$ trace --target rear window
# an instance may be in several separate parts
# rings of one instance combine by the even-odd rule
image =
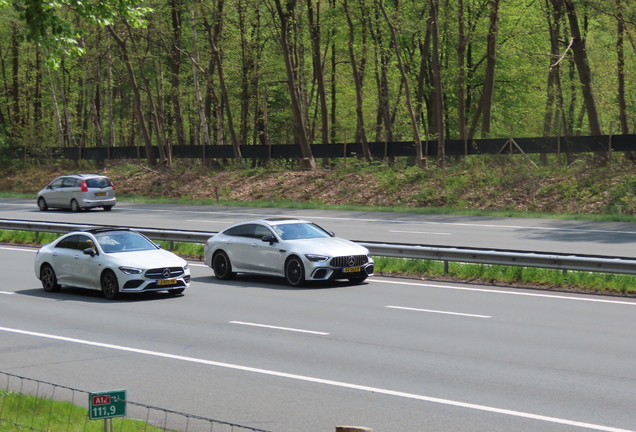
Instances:
[[[101,188],[110,187],[111,185],[110,180],[107,178],[91,178],[86,180],[87,187],[90,188]]]

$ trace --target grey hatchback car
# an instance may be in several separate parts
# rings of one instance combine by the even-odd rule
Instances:
[[[51,208],[68,208],[75,212],[86,209],[100,207],[109,212],[116,203],[116,198],[115,187],[109,178],[100,174],[70,174],[61,176],[52,181],[43,189],[37,194],[37,205],[41,211],[45,211]]]

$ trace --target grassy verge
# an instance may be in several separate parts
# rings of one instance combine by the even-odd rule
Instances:
[[[446,274],[443,262],[437,261],[381,257],[374,257],[376,265],[375,269],[376,275],[393,276],[406,276],[427,279],[454,280],[490,284],[499,284],[518,285],[539,288],[626,295],[636,294],[636,276],[619,274],[572,271],[564,272],[560,270],[510,266],[460,263],[450,262]],[[57,238],[58,234],[0,230],[0,242],[15,244],[38,245],[50,242]],[[185,258],[197,260],[203,260],[203,244],[158,241],[161,247]]]
[[[99,432],[104,430],[104,422],[99,420],[89,420],[87,409],[75,405],[69,402],[55,401],[0,389],[0,432],[38,431],[57,432]],[[140,421],[123,418],[114,418],[112,422],[112,430],[130,432],[157,432],[164,430]]]

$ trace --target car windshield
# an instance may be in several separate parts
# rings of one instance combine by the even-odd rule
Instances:
[[[97,234],[96,238],[100,246],[105,253],[112,253],[138,251],[144,251],[157,249],[156,245],[145,237],[138,233],[130,232],[109,232],[107,233]]]
[[[87,187],[92,188],[103,188],[111,186],[110,180],[107,178],[90,178],[86,180]]]
[[[273,227],[282,240],[306,239],[317,238],[330,237],[330,234],[317,225],[310,223],[291,223],[289,224],[285,224],[277,225]]]

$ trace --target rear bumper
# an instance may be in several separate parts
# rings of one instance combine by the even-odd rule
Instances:
[[[82,207],[95,207],[114,206],[116,203],[116,198],[109,198],[105,199],[83,199],[82,202]]]

